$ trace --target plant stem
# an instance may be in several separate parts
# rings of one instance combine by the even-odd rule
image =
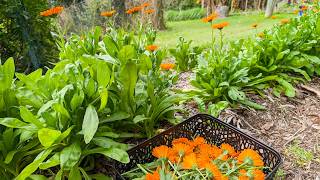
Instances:
[[[222,52],[223,46],[223,33],[221,29],[220,31],[220,52]]]

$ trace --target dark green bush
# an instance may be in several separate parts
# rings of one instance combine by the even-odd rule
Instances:
[[[177,21],[190,20],[203,18],[206,14],[205,10],[202,8],[193,8],[191,9],[179,11],[175,10],[170,10],[166,12],[166,20],[171,21]]]
[[[52,26],[51,17],[44,17],[40,16],[40,12],[48,8],[48,2],[45,0],[2,0],[0,3],[0,59],[5,60],[10,57],[14,57],[15,58],[18,71],[25,71],[29,72],[33,69],[35,69],[49,65],[49,62],[55,61],[58,52],[51,34]]]

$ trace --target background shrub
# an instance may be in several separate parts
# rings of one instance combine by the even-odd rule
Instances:
[[[40,12],[48,8],[48,2],[44,0],[2,0],[0,3],[0,57],[3,61],[12,56],[16,60],[17,70],[29,72],[33,69],[35,69],[51,64],[48,62],[54,62],[57,56],[57,49],[50,31],[54,31],[51,21],[52,18],[48,17],[40,17]]]
[[[206,14],[205,9],[198,7],[196,8],[194,8],[186,10],[179,11],[175,10],[168,10],[166,13],[166,20],[171,21],[179,21],[188,20],[199,19],[205,16]]]

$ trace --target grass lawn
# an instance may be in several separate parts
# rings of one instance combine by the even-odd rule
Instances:
[[[206,44],[210,42],[211,36],[211,30],[210,23],[204,23],[200,20],[188,20],[190,21],[167,22],[168,30],[159,32],[158,37],[156,43],[161,46],[170,47],[174,47],[177,43],[180,36],[184,37],[187,40],[193,40],[193,45],[199,45]],[[216,23],[227,21],[231,24],[227,27],[226,27],[224,31],[226,40],[235,40],[239,38],[244,38],[250,36],[255,36],[256,30],[251,28],[251,24],[257,23],[258,25],[257,32],[261,32],[265,29],[269,28],[276,24],[280,23],[280,20],[286,18],[294,17],[296,15],[290,14],[276,14],[277,18],[275,19],[266,19],[263,14],[252,14],[248,15],[242,15],[232,16],[222,19],[218,19],[213,22]],[[219,30],[214,30],[216,37]]]

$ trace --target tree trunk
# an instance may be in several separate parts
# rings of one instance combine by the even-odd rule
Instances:
[[[163,30],[166,29],[164,18],[164,7],[163,0],[153,0],[153,4],[155,11],[153,19],[153,24],[155,28],[159,30]]]
[[[115,26],[116,28],[123,27],[126,23],[127,17],[125,12],[126,10],[125,4],[125,0],[112,0],[112,8],[116,11],[115,18],[114,23],[115,21]]]
[[[272,16],[275,6],[277,2],[277,0],[267,0],[267,5],[265,13],[265,17],[267,17],[267,18]]]

